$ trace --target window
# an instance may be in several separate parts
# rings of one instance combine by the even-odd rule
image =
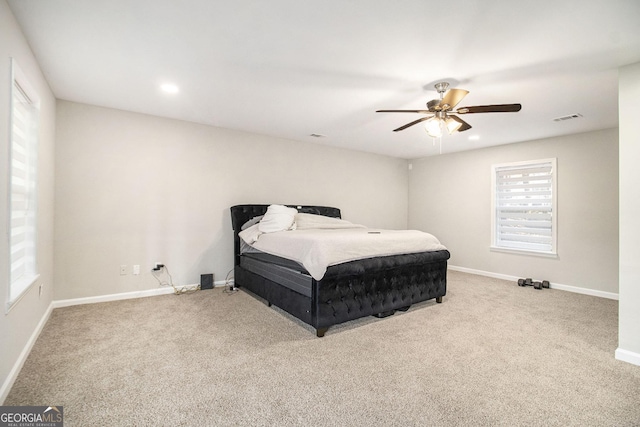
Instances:
[[[36,238],[37,232],[36,213],[38,122],[39,99],[29,85],[15,60],[12,60],[11,116],[9,181],[10,231],[9,239],[10,255],[10,279],[8,308],[10,308],[38,278],[36,251]]]
[[[556,255],[557,216],[556,197],[556,158],[496,165],[492,165],[492,249],[529,253],[552,256]]]

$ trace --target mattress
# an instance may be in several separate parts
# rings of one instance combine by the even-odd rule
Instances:
[[[307,297],[311,298],[312,290],[313,278],[296,262],[264,253],[248,253],[240,256],[240,266],[246,270],[279,284]]]
[[[295,261],[280,257],[253,249],[252,251],[244,253],[241,258],[245,257],[263,262],[277,265],[309,275],[309,274],[302,265]]]
[[[351,224],[351,228],[308,228],[265,233],[261,233],[258,228],[260,224],[256,224],[239,233],[239,237],[254,249],[277,256],[296,261],[301,264],[312,277],[320,281],[330,266],[362,259],[431,251],[447,250],[432,234],[416,230],[391,230],[371,229]],[[326,221],[342,221],[332,218],[326,218]]]

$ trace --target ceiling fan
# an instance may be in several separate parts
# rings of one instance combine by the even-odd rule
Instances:
[[[478,113],[501,112],[517,112],[521,110],[521,104],[507,104],[464,107],[454,110],[455,106],[468,94],[468,90],[453,88],[447,91],[449,84],[448,82],[440,82],[434,85],[441,98],[428,101],[426,110],[378,110],[375,112],[404,112],[409,113],[432,114],[421,118],[395,129],[394,132],[398,132],[416,124],[426,121],[425,128],[428,134],[434,138],[440,138],[445,128],[449,134],[456,132],[462,132],[472,128],[470,125],[456,115]]]

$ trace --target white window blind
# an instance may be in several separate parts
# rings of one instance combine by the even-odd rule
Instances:
[[[9,238],[10,252],[10,274],[9,305],[15,303],[26,290],[37,278],[36,245],[37,229],[36,218],[38,110],[39,102],[16,63],[12,60],[12,72],[13,78],[11,108],[10,177],[10,234]]]
[[[528,162],[522,162],[498,165],[493,165],[493,219],[492,223],[493,237],[492,247],[499,249],[534,252],[552,255],[556,254],[556,187],[555,183],[556,167],[556,159],[547,159]]]

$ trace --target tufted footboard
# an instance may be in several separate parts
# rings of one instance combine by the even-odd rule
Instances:
[[[355,261],[330,267],[321,281],[313,281],[311,298],[304,296],[278,283],[246,270],[239,266],[235,267],[235,279],[237,287],[244,288],[265,299],[269,305],[274,304],[315,328],[319,337],[323,336],[329,327],[365,316],[374,315],[386,316],[398,310],[406,309],[413,304],[435,298],[440,303],[446,292],[446,274],[448,251],[439,251],[375,258]]]
[[[415,303],[435,298],[441,299],[446,293],[446,276],[447,260],[450,256],[448,251],[430,252],[382,257],[356,261],[330,267],[322,280],[314,283],[313,296],[314,304],[312,325],[320,331],[333,325],[370,315],[391,314],[396,310],[407,308]]]

